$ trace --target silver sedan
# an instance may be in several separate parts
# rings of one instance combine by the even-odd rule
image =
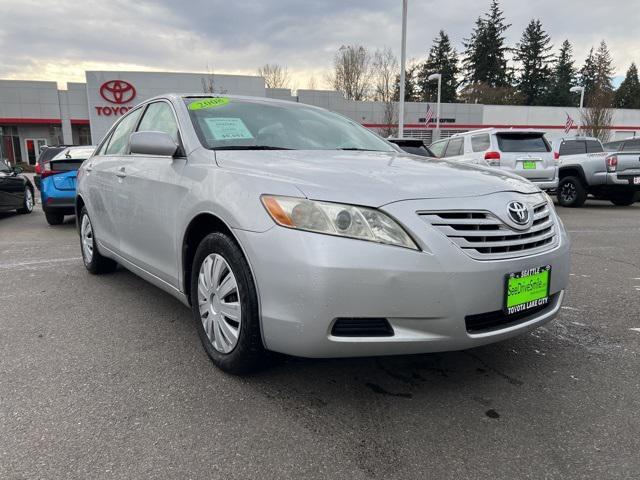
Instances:
[[[262,365],[270,350],[305,357],[336,357],[401,354],[464,349],[502,340],[531,330],[551,320],[560,308],[569,275],[569,239],[549,197],[523,178],[491,169],[408,155],[351,120],[319,108],[283,101],[231,96],[165,95],[136,106],[114,125],[79,172],[76,204],[83,259],[88,270],[94,274],[112,271],[118,263],[180,299],[191,308],[203,346],[219,368],[238,374]]]

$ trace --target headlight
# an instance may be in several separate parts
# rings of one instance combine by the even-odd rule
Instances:
[[[265,208],[273,220],[279,225],[290,228],[387,244],[418,250],[417,245],[398,223],[385,214],[375,209],[342,204],[314,201],[301,198],[278,196],[262,195],[261,200]]]

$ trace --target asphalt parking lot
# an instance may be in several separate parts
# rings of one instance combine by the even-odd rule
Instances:
[[[574,242],[571,283],[561,315],[554,322],[527,335],[505,342],[469,351],[404,357],[331,360],[280,359],[271,369],[240,379],[216,370],[201,347],[187,307],[125,270],[97,278],[84,270],[72,217],[62,227],[48,227],[39,206],[32,215],[0,214],[0,479],[262,478],[300,478],[393,479],[426,478],[512,479],[516,478],[607,479],[639,478],[640,462],[640,204],[621,209],[604,202],[590,202],[581,210],[559,210]]]

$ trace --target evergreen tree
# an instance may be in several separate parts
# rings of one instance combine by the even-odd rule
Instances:
[[[519,73],[515,80],[515,85],[523,97],[526,105],[541,105],[547,97],[551,75],[550,65],[552,57],[550,51],[552,47],[550,37],[544,30],[540,20],[531,20],[524,32],[520,41],[516,46],[514,59],[520,64]]]
[[[585,61],[583,65],[580,70],[580,83],[585,89],[585,93],[594,91],[596,83],[597,68],[595,56],[593,47],[591,48]]]
[[[606,42],[602,40],[598,49],[595,55],[596,72],[595,79],[597,88],[604,92],[609,93],[613,92],[612,78],[614,70],[613,65],[613,61]]]
[[[570,106],[575,104],[575,96],[569,90],[576,85],[576,71],[573,58],[573,49],[571,43],[566,39],[562,44],[552,70],[551,85],[546,103],[551,106]]]
[[[405,74],[405,102],[414,102],[419,101],[419,94],[416,82],[416,76],[418,65],[412,62],[406,69]],[[399,101],[399,95],[400,75],[396,76],[393,98],[394,101]]]
[[[459,66],[458,54],[452,46],[448,35],[441,29],[439,34],[434,40],[427,59],[419,68],[416,77],[416,83],[420,91],[420,100],[426,102],[433,102],[437,101],[437,82],[429,82],[428,78],[431,74],[438,73],[442,74],[442,80],[441,101],[444,103],[453,103],[457,101],[458,76],[460,71]]]
[[[640,109],[640,81],[638,77],[638,70],[634,62],[632,63],[626,74],[625,80],[621,84],[615,94],[615,104],[617,108],[630,109]]]
[[[489,12],[483,17],[478,18],[470,38],[464,42],[465,50],[463,62],[465,73],[465,79],[468,84],[480,84],[492,87],[503,87],[508,86],[508,72],[506,56],[508,49],[505,45],[505,33],[511,25],[505,23],[504,15],[497,0],[492,0]]]

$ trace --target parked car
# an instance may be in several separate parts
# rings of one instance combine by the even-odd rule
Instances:
[[[229,372],[241,373],[262,364],[266,350],[306,357],[342,357],[418,353],[471,348],[525,333],[551,320],[560,309],[569,274],[569,239],[549,197],[534,185],[508,172],[439,160],[427,161],[397,151],[390,144],[351,120],[317,107],[262,98],[199,95],[158,96],[132,109],[111,128],[91,158],[84,162],[78,173],[77,211],[82,258],[89,273],[111,272],[119,263],[190,306],[203,346],[216,365]]]
[[[550,145],[544,136],[544,132],[530,129],[502,129],[490,128],[457,134],[450,138],[433,143],[429,148],[440,158],[446,158],[453,161],[491,166],[506,171],[520,175],[533,183],[543,190],[549,191],[557,189],[558,183],[558,172]]]
[[[610,142],[604,144],[604,148],[606,152],[629,151],[636,152],[640,151],[640,137],[634,137],[623,140],[619,140]]]
[[[50,225],[58,225],[63,223],[65,215],[75,215],[76,181],[77,171],[83,161],[90,157],[96,147],[91,146],[76,147],[66,147],[49,160],[44,162],[40,171],[41,178],[40,191],[42,207],[47,221]]]
[[[412,154],[420,156],[435,158],[434,153],[425,145],[424,141],[420,139],[410,138],[395,138],[391,137],[386,139],[397,146],[403,151]]]
[[[625,152],[610,153],[603,156],[600,154],[572,155],[560,158],[559,165],[560,182],[557,194],[558,202],[565,207],[579,207],[583,205],[589,194],[598,199],[611,201],[614,205],[623,206],[630,206],[637,200],[640,189],[640,152]]]
[[[44,168],[45,163],[49,162],[49,161],[66,148],[73,145],[58,145],[56,146],[44,146],[41,150],[41,152],[36,162],[34,180],[36,187],[40,190],[41,173]]]
[[[554,155],[554,159],[558,160],[562,158],[566,158],[570,156],[581,155],[589,155],[604,158],[606,155],[604,148],[600,140],[594,137],[578,136],[568,136],[555,139],[552,143],[552,150]]]
[[[0,159],[0,212],[4,212],[16,210],[19,214],[27,214],[32,212],[34,204],[34,187],[28,178],[23,175],[20,167],[11,168],[5,161]]]

